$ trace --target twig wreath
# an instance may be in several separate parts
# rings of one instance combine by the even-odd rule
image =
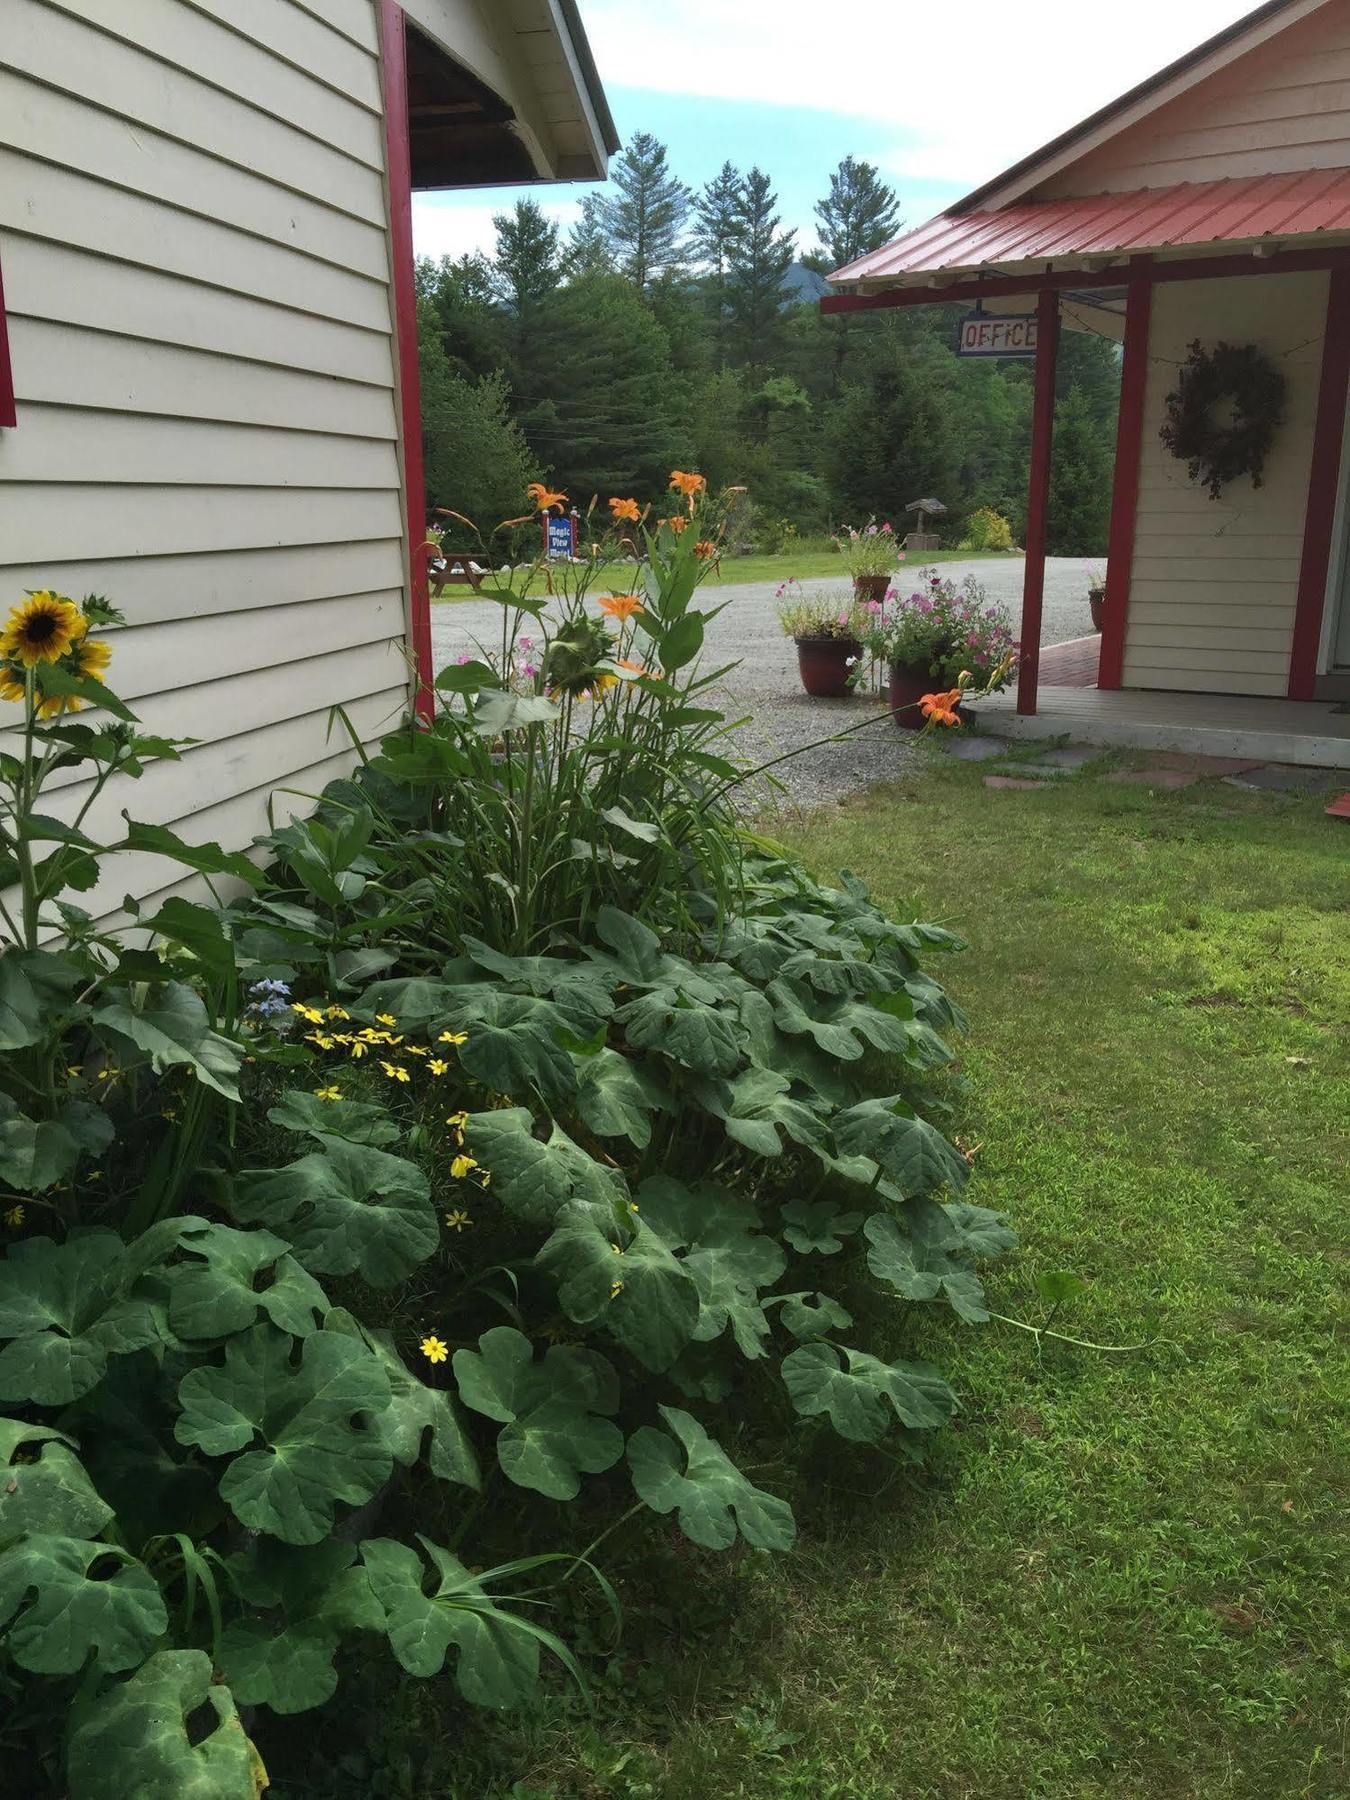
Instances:
[[[1161,429],[1162,440],[1177,459],[1187,462],[1190,479],[1202,481],[1216,500],[1228,483],[1249,475],[1255,488],[1262,487],[1264,464],[1284,415],[1285,377],[1255,345],[1232,345],[1222,341],[1210,352],[1195,341],[1181,368],[1178,388],[1167,396],[1167,419]]]

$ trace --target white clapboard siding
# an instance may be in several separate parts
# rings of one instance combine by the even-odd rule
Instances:
[[[1038,190],[1039,197],[1050,198],[1346,166],[1350,161],[1350,9],[1338,0],[1293,25],[1078,160]]]
[[[4,61],[9,70],[78,100],[115,95],[115,117],[139,131],[145,128],[277,183],[280,189],[293,191],[382,229],[385,212],[381,171],[183,70],[166,81],[163,64],[148,52],[110,35],[91,33],[84,23],[56,11],[20,10],[4,38]]]
[[[383,170],[383,125],[381,115],[319,81],[303,67],[238,34],[183,0],[46,0],[50,10],[68,14],[87,27],[96,41],[109,35],[146,50],[178,72],[206,82],[309,135],[360,160],[379,173]]]
[[[369,326],[357,326],[225,290],[39,238],[14,235],[4,245],[4,276],[7,310],[12,321],[23,317],[67,323],[105,333],[197,349],[238,362],[255,362],[268,368],[316,373],[328,379],[382,387],[392,400],[388,315]],[[55,379],[43,370],[34,376],[38,381]],[[97,379],[86,361],[85,378]]]
[[[93,836],[116,839],[121,809],[193,837],[245,848],[268,821],[312,806],[286,789],[315,793],[355,757],[339,708],[368,742],[395,725],[407,708],[405,503],[401,487],[377,36],[368,0],[116,0],[0,0],[0,230],[19,424],[0,433],[0,606],[39,586],[106,595],[126,613],[109,676],[152,733],[197,740],[136,783],[118,783],[90,811]],[[86,904],[99,916],[116,911],[125,892],[148,894],[183,884],[183,871],[157,857],[118,856]],[[89,788],[72,770],[54,788],[50,809],[69,817]]]
[[[123,260],[371,329],[388,324],[388,284],[362,271],[352,271],[195,213],[171,209],[151,198],[7,149],[0,149],[0,193],[9,205],[19,202],[10,228],[62,244],[79,245],[102,256]]]
[[[1124,685],[1260,694],[1286,692],[1325,325],[1327,275],[1315,273],[1180,283],[1155,290],[1132,585],[1126,628]],[[1256,344],[1273,358],[1287,380],[1285,412],[1260,489],[1234,482],[1215,503],[1161,443],[1159,432],[1180,365],[1194,339]]]
[[[396,441],[396,417],[392,392],[386,387],[337,379],[330,375],[241,362],[238,358],[69,326],[62,322],[15,316],[10,321],[11,354],[29,370],[28,389],[32,401],[142,415],[281,427],[293,433],[333,433],[369,440]]]

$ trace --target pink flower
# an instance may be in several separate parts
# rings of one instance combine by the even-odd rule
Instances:
[[[458,665],[467,665],[472,659],[469,653],[465,653],[458,656],[456,660]]]
[[[883,602],[874,599],[866,603],[866,610],[874,615],[883,612]]]
[[[888,535],[892,534],[893,530],[892,524],[888,521],[882,524],[881,529],[883,533]]]

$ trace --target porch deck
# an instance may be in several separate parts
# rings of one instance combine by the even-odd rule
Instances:
[[[1163,690],[1101,690],[1093,686],[1041,685],[1036,716],[1018,716],[1013,690],[982,701],[978,708],[979,730],[1006,737],[1041,739],[1066,735],[1077,742],[1112,747],[1172,750],[1306,766],[1350,769],[1350,707],[1253,696],[1215,695]]]

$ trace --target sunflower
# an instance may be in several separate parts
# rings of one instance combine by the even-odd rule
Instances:
[[[26,687],[22,675],[11,665],[0,665],[0,699],[21,704],[26,698]]]
[[[0,638],[0,656],[18,661],[26,668],[33,668],[40,662],[54,663],[67,653],[87,630],[87,621],[73,601],[47,590],[31,592],[22,604],[11,609],[8,622]]]
[[[78,677],[103,682],[112,654],[111,646],[103,639],[83,638],[72,646],[68,666],[72,674]]]

